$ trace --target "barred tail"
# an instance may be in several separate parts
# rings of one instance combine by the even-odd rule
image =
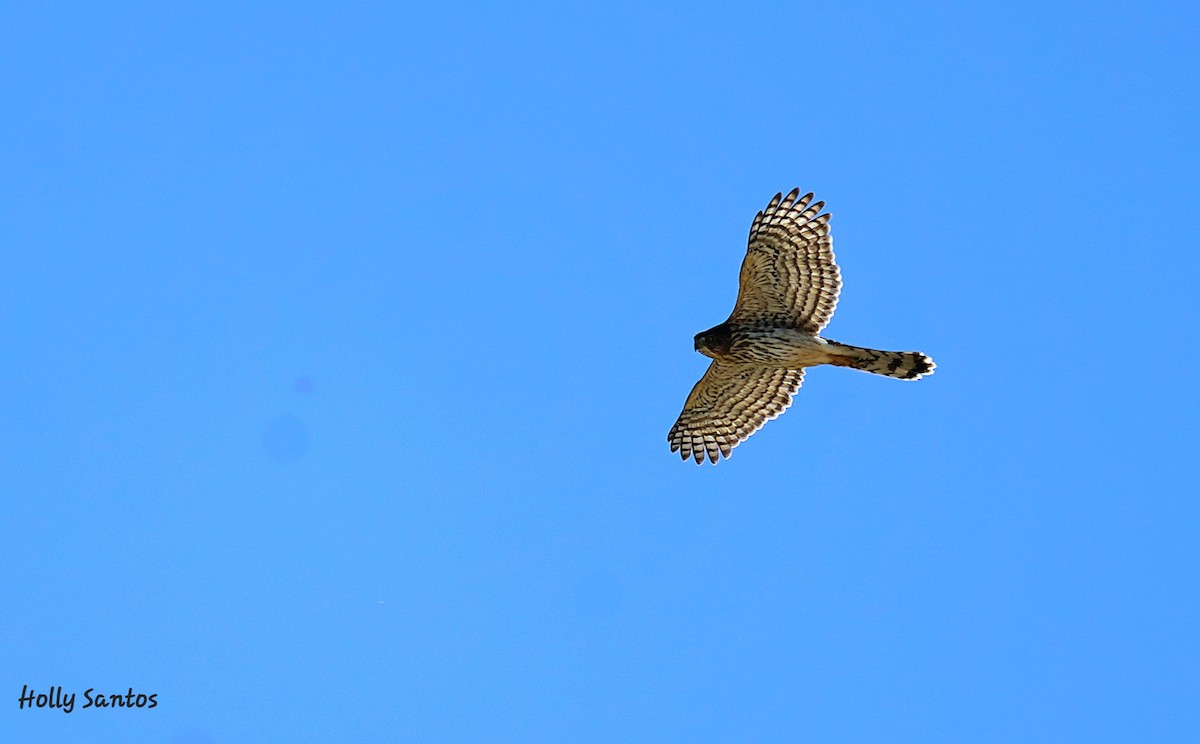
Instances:
[[[904,352],[884,351],[848,345],[829,341],[828,346],[832,364],[904,380],[915,380],[924,375],[931,374],[936,366],[931,358],[920,352]]]

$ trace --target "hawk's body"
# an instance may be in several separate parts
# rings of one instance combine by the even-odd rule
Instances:
[[[828,213],[821,213],[824,202],[811,203],[813,193],[800,197],[798,188],[784,196],[778,193],[752,223],[747,254],[741,269],[739,294],[734,310],[725,322],[695,336],[695,349],[715,360],[688,397],[683,411],[667,437],[672,449],[701,463],[706,457],[714,463],[768,421],[784,411],[803,381],[804,368],[821,364],[844,366],[902,379],[915,379],[934,370],[932,359],[918,352],[887,352],[842,344],[818,336],[833,314],[841,285],[840,273],[833,256]]]

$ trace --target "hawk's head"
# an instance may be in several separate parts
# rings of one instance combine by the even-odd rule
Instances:
[[[729,353],[732,337],[728,324],[724,323],[695,335],[695,350],[711,358],[716,359]]]

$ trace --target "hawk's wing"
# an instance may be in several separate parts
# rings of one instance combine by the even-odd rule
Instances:
[[[812,192],[798,198],[799,190],[794,189],[786,195],[776,194],[764,211],[758,213],[751,226],[748,251],[741,268],[738,298],[730,320],[743,322],[762,321],[790,325],[815,335],[828,323],[835,309],[841,285],[840,273],[834,259],[828,213],[819,214],[824,202],[811,203]]]
[[[692,456],[699,465],[706,457],[715,464],[721,454],[728,459],[732,449],[760,428],[765,422],[778,416],[790,405],[792,397],[800,387],[804,376],[804,369],[780,369],[714,360],[688,397],[683,410],[667,437],[672,451],[679,451],[684,460]]]

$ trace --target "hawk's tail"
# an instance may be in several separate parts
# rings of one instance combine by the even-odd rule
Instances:
[[[921,352],[900,352],[876,350],[829,341],[830,364],[847,367],[904,380],[915,380],[924,375],[931,374],[936,366],[931,358]]]

